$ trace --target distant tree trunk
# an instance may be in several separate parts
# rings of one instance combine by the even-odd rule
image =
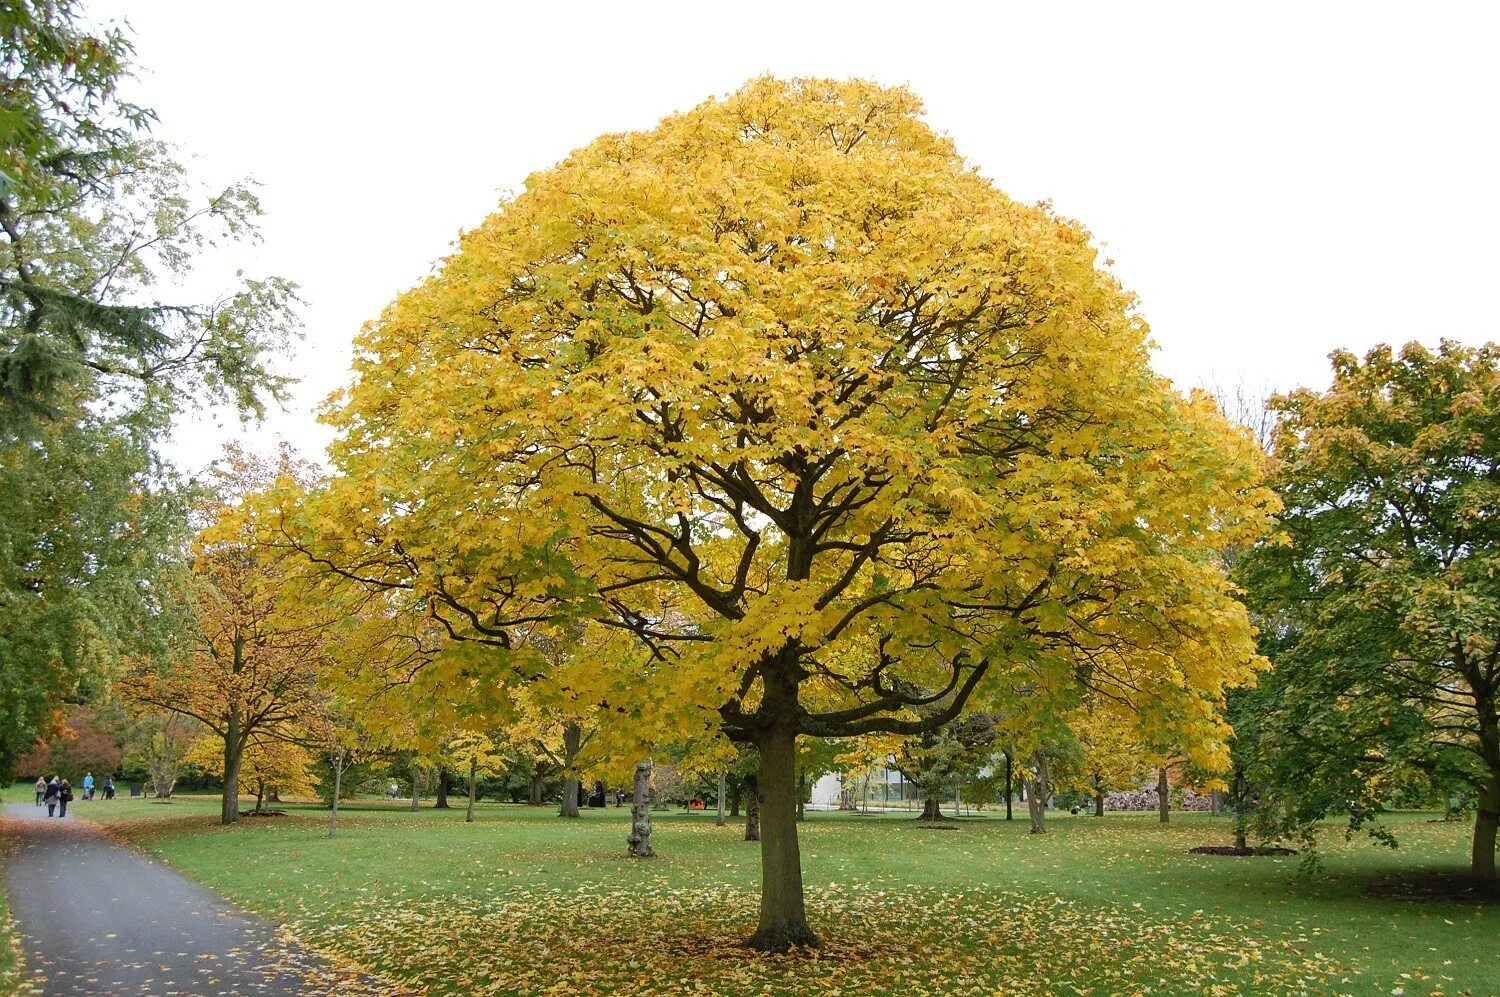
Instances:
[[[451,777],[447,766],[439,767],[435,809],[449,809],[449,794],[451,790]]]
[[[720,771],[718,779],[717,796],[716,826],[725,826],[726,822],[725,813],[726,791],[726,774]]]
[[[417,766],[414,761],[409,767],[409,773],[411,780],[412,790],[410,808],[411,812],[417,812],[419,808],[420,785],[419,776],[419,771]]]
[[[729,788],[730,819],[738,819],[741,815],[742,803],[745,789],[742,781]]]
[[[1096,775],[1095,780],[1094,808],[1096,817],[1103,817],[1105,814],[1105,793],[1100,778]]]
[[[1045,833],[1045,808],[1049,790],[1048,785],[1049,781],[1048,768],[1045,753],[1038,751],[1034,758],[1036,773],[1028,783],[1027,800],[1032,834]]]
[[[940,808],[940,800],[934,789],[924,791],[923,809],[920,820],[928,822],[938,822],[944,820]]]
[[[745,778],[745,841],[761,841],[759,796],[757,785],[758,780],[754,774]]]
[[[1167,766],[1161,766],[1158,772],[1158,794],[1159,798],[1158,805],[1160,822],[1164,824],[1169,823],[1170,809],[1170,790]]]
[[[471,760],[468,782],[468,804],[466,816],[466,822],[473,822],[476,799],[477,775],[477,760]]]
[[[265,788],[265,783],[264,779],[258,779],[256,787],[256,802],[254,810],[255,814],[260,814],[264,812]]]
[[[1231,805],[1234,811],[1235,847],[1241,849],[1247,849],[1248,807],[1246,797],[1247,793],[1243,767],[1236,765],[1231,785]]]
[[[806,774],[799,770],[797,783],[798,795],[796,809],[796,821],[805,821],[805,808],[808,791]]]
[[[532,806],[542,806],[544,803],[543,797],[545,785],[545,779],[542,774],[534,772],[531,779],[529,804]]]
[[[650,808],[652,760],[642,758],[635,767],[632,815],[632,830],[627,840],[630,856],[640,858],[650,858],[655,856],[649,841],[652,830]]]
[[[1219,816],[1222,812],[1223,799],[1223,795],[1222,791],[1215,789],[1210,792],[1210,813],[1215,816]]]
[[[1003,753],[1005,761],[1005,785],[1006,821],[1013,820],[1013,759],[1010,750]]]
[[[341,779],[344,766],[345,753],[343,748],[339,748],[334,764],[334,773],[335,779],[331,803],[331,814],[329,832],[329,837],[334,838],[336,834],[338,807],[341,791]]]
[[[563,734],[564,760],[566,767],[561,806],[558,814],[565,818],[579,818],[579,800],[580,782],[572,765],[581,746],[582,729],[579,724],[571,722],[565,725]]]

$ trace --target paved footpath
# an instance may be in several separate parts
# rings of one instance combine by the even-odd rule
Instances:
[[[12,912],[21,932],[25,964],[22,993],[49,995],[326,995],[397,994],[384,982],[334,967],[314,953],[279,934],[277,926],[241,910],[159,862],[110,838],[93,824],[75,817],[47,819],[44,809],[28,804],[6,807],[4,832],[9,844],[6,885]]]

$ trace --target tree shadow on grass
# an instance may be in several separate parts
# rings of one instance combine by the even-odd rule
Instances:
[[[1500,886],[1493,882],[1484,882],[1465,872],[1448,869],[1417,869],[1375,879],[1366,885],[1365,893],[1373,899],[1403,902],[1425,902],[1490,905],[1500,902]]]

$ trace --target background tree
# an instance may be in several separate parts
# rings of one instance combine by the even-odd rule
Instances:
[[[284,450],[275,465],[232,450],[219,472],[217,495],[206,511],[208,524],[195,540],[192,551],[194,626],[177,656],[166,667],[140,666],[122,684],[126,696],[143,705],[194,718],[220,741],[224,757],[221,821],[227,825],[238,820],[239,772],[247,746],[264,740],[317,741],[320,699],[316,684],[327,633],[334,622],[295,596],[292,554],[262,544],[259,496],[279,478],[307,472]]]
[[[893,755],[895,767],[917,788],[923,801],[922,821],[942,821],[941,802],[945,796],[954,797],[956,780],[975,777],[991,760],[996,737],[996,718],[990,714],[974,713],[950,722],[937,730],[903,740]]]
[[[464,732],[455,736],[446,746],[445,755],[455,767],[466,773],[468,800],[465,821],[473,822],[476,799],[479,776],[505,771],[506,758],[490,737],[482,733]]]
[[[249,787],[256,800],[254,810],[258,814],[263,813],[267,795],[312,796],[316,792],[312,772],[316,760],[314,752],[294,741],[269,738],[252,738],[245,746],[241,758],[239,777],[241,785]],[[222,739],[213,736],[200,738],[191,745],[185,760],[206,774],[222,780],[224,774],[225,754]]]
[[[456,636],[490,646],[493,682],[516,682],[546,670],[531,635],[568,632],[581,618],[632,635],[655,669],[643,682],[638,661],[591,654],[590,699],[646,719],[665,743],[715,717],[728,736],[759,748],[763,875],[757,949],[817,943],[805,915],[796,827],[796,738],[917,733],[954,720],[979,686],[1022,670],[1039,682],[1153,689],[1167,711],[1214,710],[1224,689],[1256,669],[1248,628],[1212,553],[1259,531],[1266,507],[1251,454],[1206,399],[1183,400],[1149,370],[1145,327],[1079,227],[999,194],[924,123],[913,95],[860,82],[762,80],[636,134],[606,136],[542,174],[465,239],[439,275],[402,296],[360,337],[355,382],[329,417],[341,435],[331,454],[338,473],[313,520],[326,559],[368,584],[415,591]]]
[[[1280,415],[1274,450],[1281,466],[1276,479],[1285,506],[1282,540],[1257,549],[1247,560],[1245,576],[1258,605],[1269,614],[1285,614],[1275,661],[1280,698],[1262,726],[1261,740],[1274,755],[1275,785],[1294,821],[1303,824],[1348,805],[1355,827],[1375,816],[1403,772],[1420,771],[1464,780],[1479,800],[1470,859],[1474,876],[1493,883],[1500,804],[1500,560],[1500,370],[1497,346],[1467,347],[1446,340],[1434,351],[1412,342],[1398,352],[1378,346],[1361,359],[1345,351],[1333,354],[1333,385],[1326,391],[1300,390],[1273,402]]]
[[[198,725],[192,718],[162,709],[147,709],[134,712],[122,763],[126,776],[133,779],[143,776],[155,798],[169,798],[186,763],[185,759],[196,737]]]
[[[163,654],[175,618],[160,603],[186,532],[176,481],[156,451],[175,414],[189,404],[225,403],[249,417],[280,396],[286,382],[270,366],[295,329],[295,289],[282,279],[239,280],[214,301],[163,303],[157,289],[188,274],[210,243],[255,238],[260,207],[249,184],[202,190],[146,131],[155,116],[121,96],[130,72],[131,45],[120,29],[91,27],[74,0],[23,0],[0,7],[0,767],[44,730],[50,703],[98,693],[116,659]]]
[[[1068,716],[1066,723],[1077,749],[1060,765],[1054,762],[1049,773],[1058,789],[1080,793],[1092,799],[1095,816],[1104,816],[1106,798],[1110,792],[1134,787],[1151,765],[1133,717],[1115,703],[1091,702]]]

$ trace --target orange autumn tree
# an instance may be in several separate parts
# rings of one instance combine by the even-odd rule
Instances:
[[[606,135],[540,174],[469,234],[439,273],[398,298],[358,339],[353,384],[332,407],[334,478],[304,513],[307,543],[351,584],[398,589],[424,604],[455,638],[485,649],[471,671],[491,683],[546,682],[547,664],[532,638],[563,639],[580,622],[630,638],[639,656],[583,645],[569,690],[679,742],[706,723],[759,749],[763,883],[753,947],[774,952],[819,941],[806,916],[795,813],[797,738],[923,733],[958,717],[973,697],[1017,678],[1058,688],[1138,686],[1208,710],[1257,667],[1249,624],[1219,568],[1219,550],[1259,535],[1273,499],[1259,488],[1254,448],[1203,398],[1183,399],[1149,369],[1147,328],[1078,225],[999,193],[926,124],[913,94],[857,81],[759,79],[640,133]]]
[[[275,461],[264,460],[233,448],[216,470],[211,497],[198,512],[204,523],[191,548],[192,576],[188,595],[194,623],[167,665],[138,665],[123,681],[123,693],[137,703],[198,719],[221,746],[223,787],[221,823],[237,822],[241,767],[249,745],[270,741],[303,741],[315,737],[320,713],[316,682],[326,635],[333,621],[316,604],[299,598],[293,582],[300,564],[294,555],[263,543],[263,497],[277,482],[310,477],[312,472],[283,449]]]

